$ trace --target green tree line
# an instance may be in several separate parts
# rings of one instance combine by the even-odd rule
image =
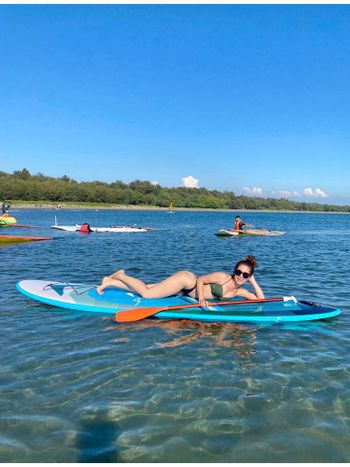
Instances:
[[[35,201],[47,201],[61,204],[66,202],[87,203],[101,203],[123,205],[165,207],[172,201],[175,207],[194,208],[228,209],[237,210],[249,209],[254,210],[324,211],[329,212],[350,212],[350,206],[344,206],[290,201],[286,199],[265,198],[236,195],[232,192],[226,191],[208,190],[204,188],[187,188],[181,187],[167,188],[144,181],[136,180],[128,184],[119,180],[109,183],[99,181],[87,182],[78,182],[65,175],[59,178],[48,177],[40,173],[33,175],[25,168],[20,171],[15,171],[11,174],[0,171],[0,200]]]

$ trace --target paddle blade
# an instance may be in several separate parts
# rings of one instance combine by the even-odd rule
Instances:
[[[115,322],[129,322],[141,320],[148,317],[152,316],[158,313],[158,312],[166,310],[169,307],[142,307],[144,308],[139,308],[124,310],[126,311],[117,312],[115,316]]]

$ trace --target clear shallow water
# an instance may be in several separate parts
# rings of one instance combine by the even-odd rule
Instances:
[[[349,315],[350,311],[350,216],[330,214],[247,213],[242,217],[256,226],[289,231],[282,237],[217,238],[213,233],[232,224],[234,213],[178,212],[170,216],[165,212],[125,211],[27,211],[14,212],[20,223],[41,226],[37,229],[7,229],[5,233],[21,235],[55,235],[55,241],[16,245],[0,249],[2,294],[0,313],[2,326],[0,364],[0,461],[8,462],[348,462],[350,458],[349,431],[350,423]],[[254,326],[248,325],[149,320],[123,325],[114,323],[110,316],[78,315],[36,303],[20,295],[14,286],[17,281],[26,278],[98,283],[101,277],[121,267],[147,281],[154,281],[181,269],[189,269],[200,275],[217,269],[231,271],[235,262],[248,254],[255,254],[259,263],[256,275],[267,296],[290,295],[336,305],[343,310],[343,314],[333,320],[295,325]],[[88,222],[96,226],[132,224],[157,227],[161,230],[135,234],[82,234],[53,231],[49,227],[54,221],[55,214],[61,224]]]

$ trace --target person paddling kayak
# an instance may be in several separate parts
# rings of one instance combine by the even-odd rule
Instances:
[[[97,288],[97,292],[101,295],[106,287],[116,287],[125,289],[136,292],[144,298],[164,298],[181,293],[197,299],[201,307],[208,307],[207,300],[214,299],[222,300],[237,297],[242,297],[246,299],[265,299],[264,293],[253,276],[257,262],[255,256],[247,256],[246,258],[237,262],[232,274],[221,272],[216,272],[198,277],[190,271],[180,271],[172,275],[159,283],[151,284],[147,284],[141,280],[126,274],[122,269],[109,276],[104,277],[101,285]],[[253,288],[255,293],[250,292],[244,286],[249,282]]]
[[[249,224],[242,221],[239,215],[237,215],[235,219],[234,228],[235,231],[239,230],[243,230],[245,226],[253,227],[252,226],[252,224]]]

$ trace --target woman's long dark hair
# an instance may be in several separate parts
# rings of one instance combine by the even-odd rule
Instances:
[[[255,257],[253,256],[248,255],[246,258],[237,262],[234,269],[235,271],[240,265],[244,265],[250,268],[250,275],[253,275],[255,270],[256,265],[257,267],[257,262]]]

